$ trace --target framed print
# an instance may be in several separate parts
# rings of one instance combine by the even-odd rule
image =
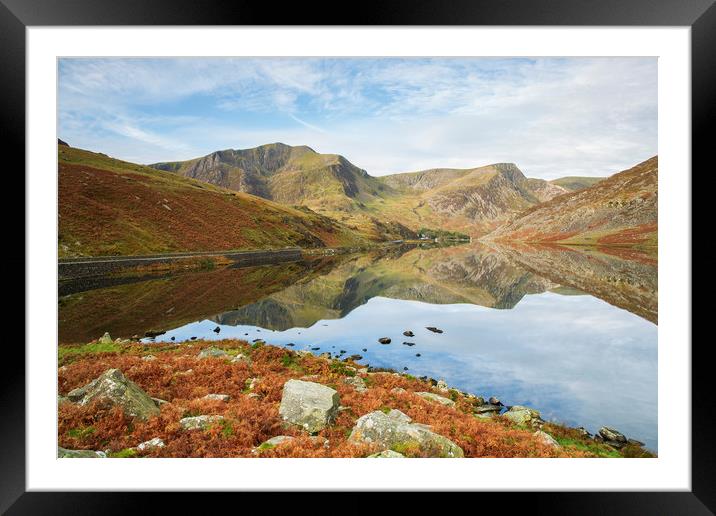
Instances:
[[[379,4],[350,20],[293,18],[293,6],[276,16],[251,3],[156,3],[136,9],[130,4],[2,0],[3,148],[26,174],[13,176],[25,192],[25,349],[7,346],[13,362],[3,392],[6,446],[0,507],[11,513],[129,511],[135,495],[91,491],[508,491],[555,513],[712,513],[713,460],[703,348],[691,343],[692,170],[706,156],[705,128],[713,116],[713,37],[716,13],[711,1],[576,5],[571,2],[458,2],[449,8],[431,2]]]

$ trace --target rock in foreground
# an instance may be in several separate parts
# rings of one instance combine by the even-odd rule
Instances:
[[[625,446],[628,442],[626,436],[620,432],[612,428],[608,427],[602,427],[599,431],[599,435],[601,436],[605,443],[612,446],[616,448],[620,448]]]
[[[539,411],[524,406],[514,405],[503,415],[518,425],[539,426],[542,421]]]
[[[397,452],[390,450],[386,450],[381,452],[370,455],[366,458],[406,458],[401,454]]]
[[[158,415],[161,412],[151,397],[133,382],[127,379],[119,369],[109,369],[100,376],[85,386],[70,391],[67,396],[70,401],[83,405],[87,404],[96,399],[102,400],[111,404],[120,406],[127,415],[143,419]]]
[[[142,451],[149,450],[159,448],[163,448],[165,445],[164,441],[160,438],[154,438],[145,442],[138,444],[136,448],[138,451]]]
[[[430,401],[436,402],[448,406],[454,406],[455,402],[452,400],[442,396],[429,392],[417,392],[416,394],[421,397]]]
[[[203,430],[209,428],[213,424],[223,421],[223,416],[217,415],[202,415],[200,416],[188,417],[182,418],[179,422],[184,430]]]
[[[541,430],[537,430],[533,435],[542,443],[559,449],[560,445],[552,436]]]
[[[421,455],[431,457],[464,457],[463,450],[450,440],[431,431],[427,425],[412,423],[408,416],[397,410],[392,410],[389,414],[379,411],[369,413],[358,419],[350,435],[349,440],[361,442],[378,444],[383,450],[402,451],[412,451]]]
[[[318,432],[333,422],[337,414],[340,403],[338,392],[331,388],[317,383],[291,379],[284,384],[279,413],[285,421],[302,427],[310,433]]]
[[[198,358],[224,358],[229,356],[224,350],[212,347],[203,349],[198,355]]]
[[[58,458],[106,458],[106,454],[102,451],[84,450],[71,450],[63,448],[58,446]]]

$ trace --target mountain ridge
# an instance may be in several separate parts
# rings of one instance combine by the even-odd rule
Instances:
[[[227,190],[198,180],[111,158],[105,155],[58,144],[59,224],[58,244],[60,257],[147,254],[181,251],[207,251],[268,248],[289,246],[314,247],[360,246],[370,244],[366,236],[330,218],[303,207],[293,208],[249,194]],[[386,235],[381,240],[386,240],[394,235]]]
[[[627,245],[656,246],[658,226],[658,155],[598,182],[587,188],[568,193],[527,209],[515,218],[486,236],[485,240],[509,240],[527,242],[549,242],[585,245]]]
[[[427,226],[480,234],[487,232],[509,216],[569,190],[541,179],[527,178],[514,163],[500,163],[465,169],[440,168],[375,177],[338,154],[320,154],[308,146],[290,146],[280,142],[247,149],[216,151],[205,156],[184,161],[155,163],[150,166],[239,191],[243,191],[285,204],[303,205],[358,228],[376,227],[378,221],[397,223],[412,231]]]

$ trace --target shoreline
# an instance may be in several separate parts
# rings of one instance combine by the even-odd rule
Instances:
[[[591,437],[586,431],[542,420],[537,409],[519,406],[505,407],[499,401],[452,389],[441,381],[358,364],[350,357],[343,360],[312,355],[309,351],[295,351],[260,341],[224,340],[149,344],[106,337],[83,345],[60,345],[58,361],[59,445],[68,450],[91,450],[114,456],[256,456],[256,449],[273,440],[261,450],[260,456],[333,457],[365,457],[377,453],[398,453],[406,457],[434,457],[435,450],[426,445],[398,445],[377,450],[375,446],[349,439],[366,416],[386,419],[378,413],[400,414],[401,424],[412,426],[432,439],[446,439],[460,451],[457,456],[482,457],[654,457],[634,440],[608,444],[602,436]],[[67,400],[74,390],[98,378],[110,369],[118,369],[150,396],[161,401],[157,415],[145,423],[130,422],[118,413],[117,405],[102,408],[95,403],[77,405]],[[315,433],[283,422],[277,410],[284,402],[291,379],[321,387],[340,395],[335,421]],[[220,418],[221,428],[210,425],[201,433],[187,432],[176,426],[187,418]],[[97,428],[112,428],[107,419],[121,419],[135,429],[130,435],[108,431],[103,436]],[[244,437],[231,445],[221,440],[227,424]],[[151,450],[135,450],[140,443],[157,438],[167,446]],[[194,449],[186,443],[200,437],[206,449]],[[318,438],[331,442],[328,447],[313,446]],[[264,430],[243,428],[251,422]],[[78,422],[90,420],[97,424],[78,426]],[[109,445],[101,451],[100,442]]]

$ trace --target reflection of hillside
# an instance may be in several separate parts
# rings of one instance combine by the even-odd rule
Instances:
[[[336,266],[328,273],[289,287],[258,302],[215,317],[216,322],[233,325],[245,324],[280,330],[296,327],[309,327],[318,320],[342,317],[372,298],[377,296],[439,304],[468,303],[497,308],[513,308],[525,294],[542,292],[557,285],[516,266],[504,256],[480,245],[434,249],[415,248],[381,255],[368,254],[355,257]]]
[[[571,247],[557,245],[511,244],[494,244],[499,251],[535,273],[548,278],[555,282],[582,290],[611,304],[627,310],[655,323],[658,319],[658,289],[657,258],[656,251],[649,252],[627,248],[613,248]]]
[[[514,307],[524,295],[550,291],[561,292],[558,285],[577,288],[656,323],[656,258],[613,249],[604,251],[547,246],[522,246],[518,249],[500,247],[497,251],[478,244],[466,246],[426,249],[407,246],[393,247],[359,255],[342,255],[301,262],[242,268],[228,268],[158,277],[133,283],[111,285],[61,297],[59,322],[60,342],[81,342],[96,338],[108,330],[113,337],[126,337],[149,330],[167,330],[207,318],[226,325],[253,325],[280,330],[296,327],[309,327],[319,320],[341,318],[376,296],[438,304],[470,303],[488,307],[507,309]]]
[[[167,330],[192,322],[211,317],[215,314],[254,303],[271,294],[312,276],[323,274],[342,258],[330,257],[314,261],[241,268],[225,268],[201,272],[190,272],[168,276],[163,276],[144,281],[113,285],[60,297],[59,306],[59,334],[61,343],[85,342],[98,337],[108,330],[113,337],[126,337],[149,330]]]

